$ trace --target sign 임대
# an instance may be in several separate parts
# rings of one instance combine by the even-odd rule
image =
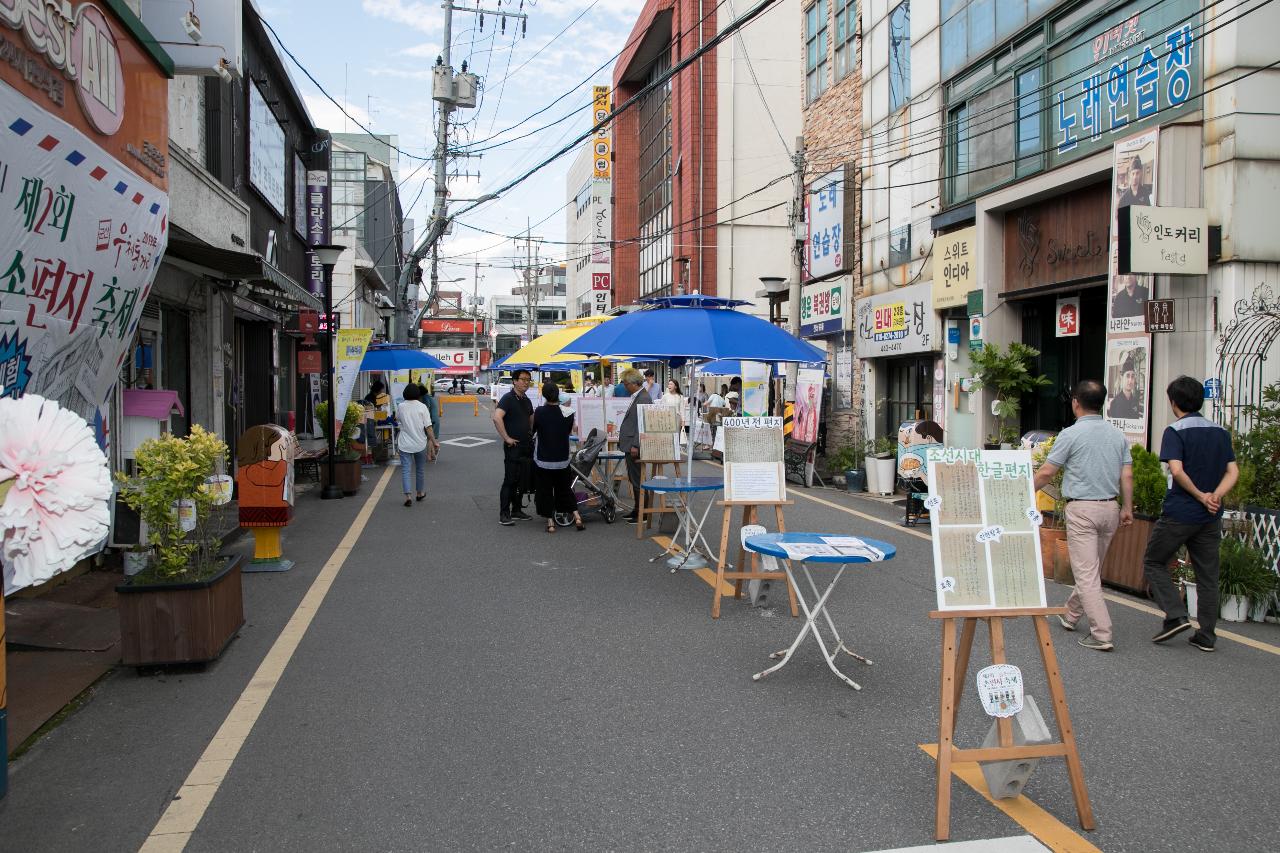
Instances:
[[[926,283],[896,289],[858,300],[855,313],[857,350],[858,358],[866,358],[932,351],[939,349],[940,336],[937,331],[937,316],[932,309],[932,284]]]
[[[935,237],[933,251],[934,255],[933,306],[935,310],[963,306],[967,304],[969,292],[974,289],[976,280],[976,226],[962,229]]]
[[[1117,217],[1118,245],[1118,273],[1197,275],[1208,274],[1208,216],[1206,208],[1180,208],[1148,206],[1135,204],[1119,208]]]
[[[800,309],[800,327],[802,336],[810,337],[840,333],[844,331],[848,296],[851,289],[848,280],[843,278],[832,282],[822,282],[804,285],[801,292]]]
[[[1146,331],[1150,333],[1166,333],[1176,331],[1174,299],[1160,299],[1158,300],[1148,300],[1145,305]]]
[[[849,183],[849,170],[840,168],[825,175],[811,183],[807,189],[805,198],[806,220],[805,254],[803,280],[807,281],[850,270],[848,246],[851,236],[851,224],[846,213],[846,187]]]
[[[1055,325],[1056,337],[1077,337],[1080,333],[1079,319],[1080,315],[1080,301],[1079,296],[1057,298],[1056,304]]]
[[[1200,7],[1196,0],[1169,0],[1156,4],[1133,2],[1120,7],[1083,32],[1064,41],[1064,47],[1051,51],[1046,79],[1054,81],[1048,105],[1051,167],[1111,145],[1117,136],[1140,130],[1144,125],[1169,121],[1172,116],[1195,107],[1200,102],[1194,96],[1201,91],[1200,36],[1194,18]]]
[[[256,83],[251,81],[249,87],[249,175],[251,184],[271,206],[282,219],[285,215],[286,203],[285,175],[286,167],[286,144],[284,131]]]

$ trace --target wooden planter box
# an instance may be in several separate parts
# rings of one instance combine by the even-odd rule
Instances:
[[[360,460],[337,460],[334,465],[336,482],[346,496],[351,496],[357,494],[361,485],[362,475]],[[323,487],[328,485],[328,465],[327,458],[323,458],[319,462],[321,483]]]
[[[122,663],[129,666],[143,666],[208,662],[217,659],[244,624],[240,556],[232,556],[216,575],[206,581],[171,584],[125,584],[117,587],[121,628]]]
[[[1057,552],[1058,542],[1063,543],[1061,547],[1065,548],[1065,530],[1061,528],[1042,526],[1040,530],[1040,540],[1043,577],[1051,580],[1055,578],[1055,562],[1058,558]]]
[[[1156,518],[1136,513],[1133,524],[1127,527],[1119,527],[1112,540],[1102,567],[1102,579],[1103,583],[1145,596],[1147,592],[1147,584],[1144,577],[1143,560],[1148,540]]]

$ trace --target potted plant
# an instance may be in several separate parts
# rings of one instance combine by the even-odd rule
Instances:
[[[896,484],[896,455],[897,445],[896,440],[883,436],[867,442],[865,453],[872,458],[867,461],[868,491],[886,495],[894,492]]]
[[[1135,443],[1131,448],[1135,515],[1133,524],[1126,527],[1119,527],[1113,537],[1102,567],[1102,582],[1142,595],[1146,593],[1147,587],[1143,565],[1147,542],[1155,522],[1160,516],[1167,487],[1167,478],[1158,456]]]
[[[336,455],[334,474],[336,482],[346,496],[358,493],[361,482],[360,452],[355,448],[355,439],[364,414],[364,408],[353,402],[348,405],[335,443]],[[317,405],[316,410],[327,441],[333,426],[333,419],[329,417],[329,407],[326,400]],[[323,460],[320,465],[322,485],[328,485],[328,465]]]
[[[991,410],[996,419],[996,431],[987,437],[986,449],[1011,448],[1018,440],[1017,426],[1022,397],[1052,383],[1043,375],[1034,375],[1031,371],[1040,352],[1029,346],[1014,341],[1004,350],[997,344],[988,344],[970,353],[970,362],[974,372],[975,390],[988,389],[995,395]]]
[[[244,623],[239,556],[219,556],[221,544],[211,519],[217,498],[204,486],[226,458],[227,446],[218,438],[195,424],[188,438],[166,435],[143,442],[136,451],[137,472],[134,476],[117,475],[123,502],[137,512],[146,525],[153,555],[151,564],[118,588],[123,664],[135,666],[204,662],[216,659]]]
[[[867,489],[867,472],[864,467],[865,461],[865,450],[860,444],[854,443],[843,447],[829,457],[828,462],[834,471],[843,472],[846,488],[849,492],[861,492]]]
[[[1223,538],[1220,549],[1219,590],[1221,601],[1221,617],[1224,621],[1243,622],[1248,616],[1250,607],[1269,603],[1277,588],[1277,577],[1268,565],[1264,554],[1235,535],[1228,535]]]

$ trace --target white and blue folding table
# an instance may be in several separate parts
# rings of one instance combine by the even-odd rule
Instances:
[[[894,558],[897,549],[892,545],[875,539],[836,534],[802,533],[774,533],[750,537],[746,541],[747,549],[763,555],[765,559],[781,562],[806,618],[805,623],[789,648],[769,655],[778,663],[752,676],[754,680],[760,680],[785,666],[807,634],[812,632],[831,671],[849,686],[860,691],[861,686],[836,668],[834,661],[841,651],[870,666],[872,661],[851,651],[841,638],[828,611],[827,603],[838,582],[850,564],[879,562]],[[810,566],[836,569],[824,591],[819,592],[810,570]],[[819,614],[823,617],[834,639],[834,649],[829,651],[817,624]],[[813,597],[812,608],[806,599],[807,593],[796,580],[794,568],[797,564]]]
[[[641,490],[657,495],[672,494],[676,499],[675,510],[679,523],[668,547],[650,563],[667,556],[667,563],[671,570],[704,568],[715,555],[702,532],[713,500],[708,500],[699,517],[693,504],[693,497],[699,493],[713,493],[723,488],[723,478],[719,476],[701,476],[691,477],[676,476],[649,479],[641,483]],[[684,541],[680,542],[682,533]]]

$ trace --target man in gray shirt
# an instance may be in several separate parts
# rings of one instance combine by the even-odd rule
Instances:
[[[1066,501],[1065,520],[1070,561],[1076,585],[1066,603],[1067,615],[1057,617],[1064,628],[1073,632],[1082,616],[1087,616],[1090,633],[1078,641],[1081,646],[1102,651],[1113,650],[1112,625],[1101,588],[1101,566],[1118,526],[1131,524],[1133,520],[1133,486],[1131,453],[1123,433],[1102,418],[1100,413],[1107,396],[1105,387],[1096,380],[1083,380],[1076,386],[1072,398],[1072,409],[1077,421],[1058,435],[1048,457],[1035,476],[1035,487],[1038,492],[1063,469],[1062,495]],[[1117,492],[1122,497],[1122,506],[1116,503]]]

